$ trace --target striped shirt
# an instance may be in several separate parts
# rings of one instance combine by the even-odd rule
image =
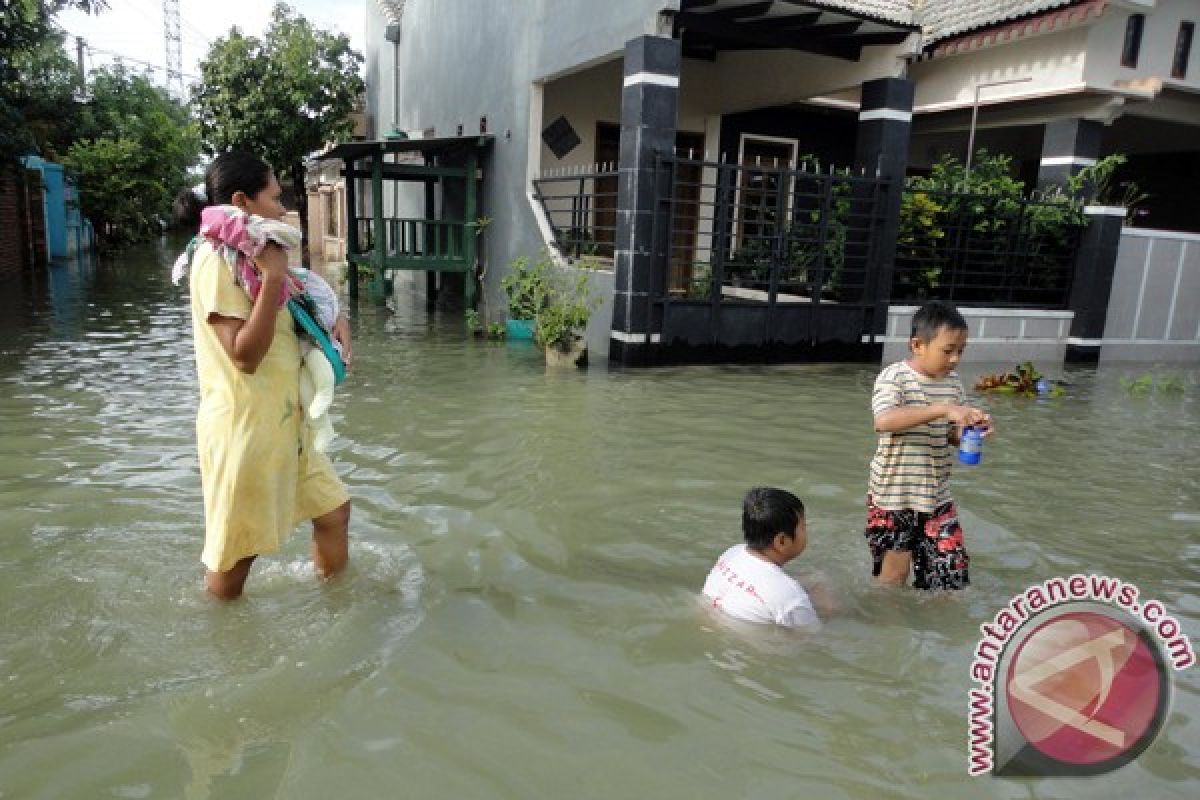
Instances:
[[[930,514],[940,505],[950,501],[949,480],[954,453],[948,437],[952,422],[944,418],[899,432],[880,432],[878,445],[870,466],[869,492],[875,504],[887,510],[909,509]],[[937,403],[964,404],[965,395],[960,378],[954,370],[940,380],[924,376],[902,361],[886,366],[876,379],[872,399],[872,411],[875,416],[894,408],[909,406],[925,406]]]

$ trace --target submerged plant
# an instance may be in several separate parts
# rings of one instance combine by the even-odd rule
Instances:
[[[1180,376],[1170,374],[1162,376],[1156,379],[1151,373],[1145,373],[1135,378],[1125,376],[1120,379],[1121,386],[1132,395],[1143,396],[1155,392],[1161,394],[1183,394],[1186,385]]]
[[[1045,378],[1034,366],[1032,362],[1027,361],[1016,366],[1013,371],[981,376],[975,385],[976,390],[1007,394],[1020,394],[1030,396],[1061,396],[1065,394],[1064,384],[1060,381],[1056,381]]]

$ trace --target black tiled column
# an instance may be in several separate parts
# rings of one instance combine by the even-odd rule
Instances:
[[[1038,175],[1038,186],[1043,189],[1058,187],[1065,190],[1068,178],[1076,174],[1085,167],[1095,164],[1100,154],[1103,125],[1097,121],[1073,118],[1052,121],[1045,124],[1042,153]]]
[[[619,155],[618,199],[615,241],[615,287],[609,363],[627,366],[649,365],[658,342],[660,327],[652,301],[656,286],[661,288],[664,265],[654,243],[655,184],[661,177],[655,165],[656,154],[669,155],[673,150],[676,133],[681,48],[679,40],[654,36],[643,36],[629,41],[625,47]]]
[[[1126,208],[1090,207],[1084,210],[1089,223],[1082,235],[1077,253],[1068,306],[1075,314],[1071,327],[1065,357],[1068,362],[1096,362],[1099,358],[1106,325],[1109,302]]]
[[[867,175],[889,179],[889,187],[884,202],[882,226],[874,263],[868,266],[864,302],[875,307],[867,322],[866,330],[878,337],[886,335],[902,194],[909,150],[914,89],[912,80],[897,78],[882,78],[863,83],[856,144],[855,166]]]

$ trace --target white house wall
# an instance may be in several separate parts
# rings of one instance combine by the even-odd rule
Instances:
[[[491,217],[484,254],[489,270],[486,291],[493,310],[503,305],[498,279],[510,261],[520,255],[536,255],[543,243],[527,197],[530,160],[539,150],[529,145],[539,137],[541,116],[530,113],[535,83],[620,54],[628,40],[656,30],[659,10],[678,8],[678,0],[613,0],[565,3],[553,0],[407,0],[401,22],[397,64],[393,62],[393,44],[384,39],[386,24],[375,2],[366,2],[368,108],[373,136],[382,137],[393,125],[409,132],[435,129],[437,136],[455,135],[459,123],[467,135],[479,132],[480,117],[487,116],[488,132],[496,136],[491,154],[485,158],[480,214]],[[400,210],[419,204],[419,190],[412,189]],[[394,109],[393,93],[397,73],[400,77],[398,109]],[[398,291],[412,291],[398,283]]]
[[[974,87],[979,84],[1032,76],[1030,82],[981,89],[980,100],[982,107],[1002,101],[1077,90],[1084,83],[1087,57],[1088,30],[1080,28],[1035,37],[989,48],[915,63],[910,66],[909,77],[916,83],[914,109],[918,114],[971,107],[974,99]]]
[[[1138,8],[1109,7],[1103,17],[1089,29],[1088,44],[1089,54],[1085,78],[1090,85],[1110,87],[1120,82],[1160,78],[1173,86],[1200,91],[1200,37],[1194,38],[1188,72],[1184,80],[1171,78],[1171,70],[1180,23],[1186,19],[1200,25],[1200,0],[1160,0],[1139,13],[1145,13],[1142,42],[1137,66],[1133,68],[1120,66],[1127,20],[1130,15],[1139,12]]]
[[[620,124],[623,63],[620,53],[613,53],[609,60],[580,72],[567,75],[546,83],[543,90],[543,125],[548,125],[560,116],[566,118],[580,139],[580,144],[560,160],[543,142],[540,149],[540,166],[542,170],[565,170],[592,165],[595,160],[596,131],[597,123]],[[682,69],[678,122],[679,130],[700,133],[705,132],[707,119],[705,108],[710,105],[705,92],[710,64],[685,60]]]

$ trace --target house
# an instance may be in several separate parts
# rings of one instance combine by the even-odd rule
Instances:
[[[923,29],[921,51],[907,71],[916,88],[910,168],[925,168],[946,152],[965,158],[973,108],[977,110],[975,145],[1013,156],[1027,185],[1060,182],[1065,173],[1117,152],[1130,158],[1117,179],[1133,180],[1149,197],[1141,203],[1136,225],[1178,231],[1200,232],[1200,217],[1188,176],[1200,181],[1200,61],[1193,57],[1192,44],[1200,6],[1195,0],[991,0],[984,2],[929,2],[918,12]]]
[[[509,261],[549,246],[561,263],[586,261],[593,286],[606,301],[587,331],[591,347],[620,365],[696,360],[876,358],[896,340],[906,312],[889,301],[904,174],[926,168],[943,153],[965,155],[967,142],[1013,153],[1028,183],[1054,183],[1107,152],[1128,152],[1141,177],[1165,162],[1195,164],[1196,76],[1188,61],[1196,0],[1042,2],[924,0],[624,0],[533,3],[514,0],[367,0],[368,139],[489,136],[490,147],[480,164],[480,210],[490,220],[481,253],[487,264],[486,292],[492,308],[503,307],[499,282]],[[1112,284],[1112,265],[1079,282],[1063,272],[1055,298],[1027,311],[1009,307],[992,315],[993,353],[1063,356],[1072,338],[1098,353],[1110,293],[1080,288]],[[385,217],[419,216],[430,197],[395,191],[379,198]],[[1120,223],[1101,240],[1085,242],[1084,250],[1114,258]],[[410,274],[396,276],[396,290],[420,294],[433,284]],[[1189,290],[1197,248],[1179,254],[1180,285]],[[1151,205],[1149,219],[1171,219],[1186,202]]]

